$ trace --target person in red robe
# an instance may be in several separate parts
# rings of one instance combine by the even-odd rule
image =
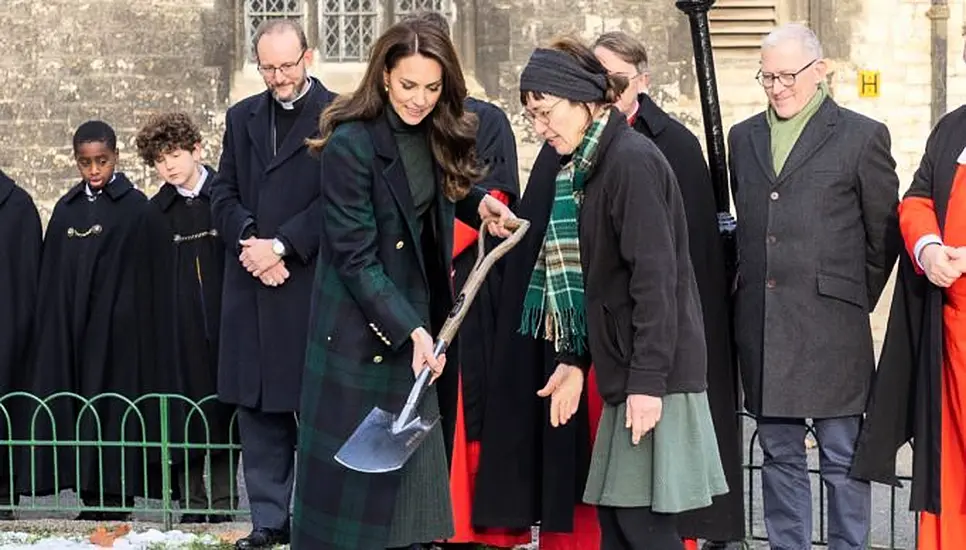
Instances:
[[[932,285],[941,288],[945,299],[942,308],[942,360],[940,384],[941,402],[940,435],[940,508],[933,512],[926,510],[920,515],[919,550],[939,550],[966,547],[966,400],[966,281],[962,276],[966,270],[966,145],[957,157],[952,182],[918,179],[899,206],[899,219],[903,238],[910,256],[916,260],[916,266]],[[949,186],[945,222],[941,230],[935,203],[935,191],[921,184]],[[954,130],[961,136],[962,125],[957,124]],[[941,162],[949,163],[953,158],[944,158]]]
[[[875,384],[851,473],[852,477],[900,486],[896,471],[896,451],[902,446],[915,439],[910,509],[920,512],[918,548],[922,550],[952,550],[966,547],[966,351],[966,239],[966,109],[964,105],[943,117],[932,131],[919,168],[910,187],[898,207],[899,225],[907,254],[902,257]]]
[[[461,326],[460,333],[468,336],[459,340],[460,374],[450,471],[455,533],[446,546],[481,544],[499,548],[510,548],[531,542],[530,529],[482,528],[473,525],[472,510],[481,449],[483,403],[487,397],[486,378],[494,331],[496,296],[493,290],[499,283],[494,272],[481,286],[476,297]],[[477,146],[479,160],[488,170],[482,185],[493,196],[508,206],[514,206],[520,194],[515,139],[507,116],[498,106],[469,96],[465,103],[465,109],[478,115]],[[453,269],[454,289],[458,290],[464,285],[478,257],[478,230],[456,219],[454,230]]]

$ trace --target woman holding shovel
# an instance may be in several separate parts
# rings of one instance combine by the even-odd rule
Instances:
[[[310,333],[303,381],[292,548],[296,550],[375,550],[416,546],[453,535],[453,520],[449,494],[446,435],[438,422],[401,469],[382,473],[363,473],[337,462],[334,457],[374,406],[393,413],[402,409],[415,377],[429,367],[434,381],[420,402],[417,415],[425,420],[447,415],[455,404],[456,376],[444,376],[445,356],[434,356],[434,338],[453,306],[450,278],[454,216],[476,228],[487,218],[491,235],[509,236],[504,223],[513,216],[507,207],[474,185],[482,176],[475,157],[475,117],[463,109],[466,89],[457,55],[449,37],[431,24],[414,19],[391,26],[375,43],[364,79],[353,94],[340,97],[322,114],[319,139],[309,146],[321,152],[323,176],[320,222],[324,227],[311,307]]]
[[[627,85],[626,77],[610,76],[587,46],[568,38],[534,52],[520,78],[521,102],[536,134],[547,142],[536,161],[518,213],[532,222],[525,240],[506,259],[494,363],[505,368],[491,378],[491,392],[501,398],[487,401],[477,495],[477,523],[490,527],[512,527],[540,521],[541,548],[618,549],[682,549],[673,514],[710,505],[712,496],[727,492],[706,395],[706,351],[696,281],[690,261],[683,201],[670,166],[653,142],[631,129],[613,103]],[[598,426],[587,417],[588,400],[604,401]],[[549,415],[531,416],[537,396],[547,398]],[[512,469],[501,465],[511,455],[518,457]]]

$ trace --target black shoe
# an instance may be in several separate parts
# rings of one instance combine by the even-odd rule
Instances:
[[[247,536],[238,540],[235,544],[236,550],[244,550],[267,549],[280,544],[288,544],[290,541],[290,532],[286,530],[263,528],[256,528]]]
[[[224,523],[233,521],[232,516],[225,514],[210,514],[207,518],[207,523],[213,524]]]
[[[180,523],[185,524],[195,524],[206,523],[206,517],[204,514],[192,513],[186,513],[181,516]]]
[[[745,550],[746,547],[743,542],[737,541],[724,542],[720,541],[706,541],[700,550]]]
[[[12,510],[0,510],[0,521],[11,521],[16,520],[16,516]]]

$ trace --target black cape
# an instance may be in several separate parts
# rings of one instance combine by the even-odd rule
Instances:
[[[481,452],[473,505],[473,524],[478,527],[525,529],[539,522],[543,532],[572,533],[574,504],[581,501],[591,453],[586,387],[576,415],[564,426],[552,428],[549,423],[549,400],[535,396],[556,367],[556,354],[551,342],[519,334],[524,297],[547,227],[554,196],[556,175],[560,168],[560,158],[551,147],[544,145],[537,157],[516,214],[532,223],[521,242],[497,264],[501,273],[495,339],[490,373],[486,381],[487,395],[499,397],[484,402]]]
[[[479,441],[481,437],[486,378],[492,358],[497,306],[497,297],[494,290],[500,287],[500,270],[491,270],[479,291],[460,328],[459,356],[462,385],[465,429],[469,441]],[[479,124],[476,136],[478,160],[487,168],[486,177],[479,185],[489,191],[501,191],[510,197],[509,208],[515,208],[520,192],[515,138],[508,119],[504,112],[494,105],[474,98],[467,98],[465,108],[478,116]],[[475,243],[453,259],[454,288],[458,290],[463,287],[478,257],[478,247]]]
[[[171,358],[164,355],[166,348],[158,345],[159,320],[164,318],[163,297],[154,292],[154,276],[167,270],[158,264],[165,256],[154,252],[161,237],[145,195],[134,187],[123,173],[119,173],[93,201],[88,198],[84,181],[77,184],[57,202],[48,226],[41,263],[30,391],[47,402],[50,413],[43,409],[33,427],[37,441],[53,438],[51,418],[55,421],[57,441],[129,441],[160,441],[159,400],[149,399],[130,404],[145,392],[173,390],[170,375]],[[86,447],[79,452],[70,446],[60,447],[56,459],[50,445],[27,449],[18,465],[18,480],[26,494],[48,495],[59,489],[74,488],[89,495],[103,486],[105,495],[160,496],[160,487],[151,472],[150,490],[145,485],[146,470],[159,463],[158,451],[145,452],[116,444],[100,448]],[[122,396],[100,398],[86,407],[84,399],[109,392]],[[30,487],[31,462],[36,469],[36,486]],[[83,399],[71,396],[47,398],[58,392],[72,392]],[[79,430],[74,427],[80,415]]]
[[[216,399],[220,320],[226,244],[212,222],[210,207],[210,188],[215,176],[214,170],[206,165],[207,177],[198,196],[189,198],[181,195],[174,186],[165,183],[151,200],[164,222],[163,248],[159,252],[170,256],[163,265],[169,269],[168,273],[153,279],[161,286],[155,291],[168,297],[171,307],[160,314],[166,316],[161,344],[170,347],[176,361],[174,391],[191,402],[172,403],[170,421],[172,441],[196,444],[229,444],[230,420],[235,408]],[[180,449],[171,457],[176,465],[188,458],[193,467],[204,457],[204,451]]]
[[[941,385],[943,342],[943,291],[917,272],[909,255],[902,253],[885,336],[864,422],[857,443],[851,474],[855,478],[897,486],[901,486],[896,473],[896,455],[899,448],[913,440],[913,464],[910,509],[940,514],[942,405]],[[966,119],[966,105],[944,116],[931,132],[922,161],[905,196],[933,199],[939,227],[943,229],[959,155],[966,149],[966,135],[962,132]]]
[[[12,434],[7,432],[7,419],[15,427],[22,425],[22,415],[18,414],[26,404],[25,400],[4,395],[24,389],[24,376],[29,370],[26,364],[37,290],[37,281],[42,244],[42,227],[38,211],[30,195],[0,170],[0,441],[12,435],[19,440],[25,435],[18,430]],[[13,494],[9,470],[8,453],[4,449],[0,454],[0,498]]]
[[[692,263],[699,292],[704,323],[708,360],[707,370],[708,396],[719,452],[729,489],[728,493],[714,497],[711,507],[687,512],[678,516],[678,530],[681,537],[723,541],[736,541],[745,539],[741,436],[739,412],[739,384],[736,355],[732,338],[732,320],[723,240],[719,232],[713,184],[698,140],[689,130],[658,107],[649,96],[643,94],[638,97],[640,107],[632,127],[653,140],[669,162],[677,179],[685,207]]]

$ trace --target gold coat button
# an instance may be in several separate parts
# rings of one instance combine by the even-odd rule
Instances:
[[[397,242],[395,246],[397,250],[402,249],[404,246],[404,242],[401,240]]]
[[[383,357],[378,355],[373,358],[373,362],[379,364],[377,363],[381,363],[383,361]]]

